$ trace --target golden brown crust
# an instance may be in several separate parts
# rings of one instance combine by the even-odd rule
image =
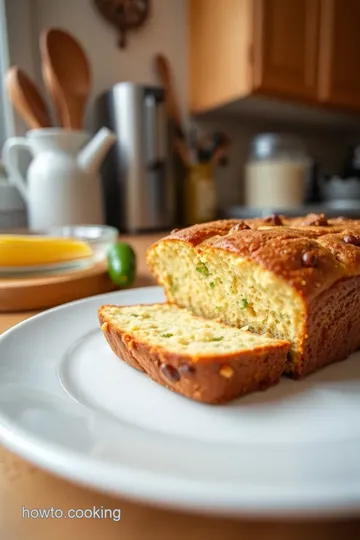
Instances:
[[[184,229],[176,230],[166,237],[168,239],[180,240],[191,243],[191,245],[196,246],[215,236],[227,234],[231,228],[240,223],[240,220],[219,220],[217,221],[209,222],[199,225],[195,225]]]
[[[159,242],[186,242],[198,251],[221,251],[230,252],[239,257],[249,259],[288,283],[303,299],[306,310],[306,332],[302,337],[303,345],[302,350],[303,354],[291,368],[292,375],[299,378],[327,364],[343,359],[350,353],[360,347],[360,321],[357,315],[360,310],[360,298],[358,290],[360,286],[360,234],[360,221],[343,218],[328,219],[323,215],[311,215],[294,218],[287,218],[283,216],[270,216],[266,218],[243,220],[220,221],[197,225],[177,232],[165,238]],[[148,262],[151,268],[151,253],[154,246],[149,249]],[[347,290],[351,290],[353,301],[349,300]],[[338,322],[329,314],[337,312]],[[331,326],[326,329],[327,321]],[[339,332],[335,337],[333,332]]]
[[[308,307],[308,315],[306,327],[306,333],[307,337],[304,341],[304,348],[302,360],[293,366],[291,376],[298,379],[310,374],[325,366],[345,359],[353,352],[360,348],[360,276],[357,276],[339,281],[327,291],[315,299]]]
[[[239,256],[252,260],[286,281],[309,301],[322,293],[340,279],[360,274],[360,247],[347,242],[343,239],[350,236],[360,237],[360,221],[341,219],[326,220],[326,225],[305,225],[309,223],[322,223],[323,215],[311,215],[299,218],[286,218],[279,216],[283,226],[273,225],[265,219],[231,220],[221,220],[197,225],[177,231],[164,238],[152,246],[149,251],[160,242],[177,241],[188,243],[199,251],[207,249],[217,249],[231,252]],[[314,263],[313,267],[303,262],[308,252],[312,252]],[[246,224],[250,229],[238,229],[237,224]]]
[[[145,372],[151,378],[158,383],[173,391],[200,402],[216,404],[227,402],[237,397],[253,392],[267,389],[278,382],[285,367],[287,353],[289,349],[289,343],[284,341],[235,354],[210,357],[191,358],[187,355],[174,353],[138,340],[130,333],[122,331],[107,317],[106,312],[109,306],[102,306],[99,310],[99,319],[103,333],[111,348],[118,357],[137,369]]]

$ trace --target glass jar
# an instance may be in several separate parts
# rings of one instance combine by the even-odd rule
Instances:
[[[251,152],[245,171],[245,202],[247,206],[259,208],[290,208],[301,206],[304,202],[306,187],[311,165],[311,161],[301,140],[297,136],[286,134],[275,134],[269,133],[259,135],[252,141]]]

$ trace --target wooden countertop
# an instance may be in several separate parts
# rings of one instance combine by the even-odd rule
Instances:
[[[139,504],[113,498],[79,487],[42,471],[14,455],[4,448],[0,446],[0,538],[6,540],[96,540],[100,538],[107,540],[123,539],[128,540],[218,540],[250,540],[355,540],[360,538],[360,520],[349,520],[298,522],[277,522],[246,520],[232,520],[198,516],[152,508]],[[22,508],[33,509],[47,509],[51,507],[64,509],[75,508],[94,508],[122,509],[120,522],[109,519],[22,519]],[[136,285],[141,286],[153,283],[146,267],[144,255],[148,245],[157,239],[160,235],[122,238],[131,243],[137,253],[139,274]],[[0,333],[19,322],[35,314],[35,312],[0,315]]]

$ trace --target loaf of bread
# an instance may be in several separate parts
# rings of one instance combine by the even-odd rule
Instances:
[[[120,306],[105,305],[99,309],[99,319],[103,333],[115,354],[131,366],[146,373],[155,381],[172,390],[195,400],[207,403],[223,403],[245,394],[259,390],[263,390],[277,383],[284,369],[289,348],[289,342],[272,339],[266,336],[258,336],[246,331],[194,316],[188,310],[167,304],[154,304],[156,305]]]
[[[326,365],[343,359],[360,347],[360,221],[347,220],[343,218],[327,220],[325,216],[312,214],[305,217],[288,219],[275,215],[265,219],[245,220],[225,220],[202,224],[175,231],[152,246],[147,253],[148,264],[164,289],[168,302],[190,309],[193,313],[237,327],[247,326],[252,333],[268,332],[272,337],[289,340],[291,347],[285,371],[294,378],[300,378]]]

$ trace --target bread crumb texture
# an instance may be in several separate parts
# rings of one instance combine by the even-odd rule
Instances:
[[[169,301],[190,309],[193,313],[237,327],[246,327],[249,331],[261,334],[269,332],[273,337],[290,340],[295,348],[300,346],[298,336],[304,325],[304,309],[302,297],[284,281],[254,262],[223,251],[197,251],[191,246],[185,243],[164,242],[155,248],[153,263],[156,273]]]
[[[197,358],[221,356],[234,353],[240,353],[246,351],[255,351],[260,348],[271,346],[282,345],[282,342],[233,327],[226,326],[215,321],[194,316],[190,311],[168,304],[152,304],[154,305],[131,306],[102,306],[100,315],[107,320],[100,326],[104,330],[108,330],[109,325],[121,333],[130,335],[138,342],[147,344],[154,348],[162,348],[173,353]],[[221,375],[225,377],[231,377],[233,369],[229,366],[223,366]]]

